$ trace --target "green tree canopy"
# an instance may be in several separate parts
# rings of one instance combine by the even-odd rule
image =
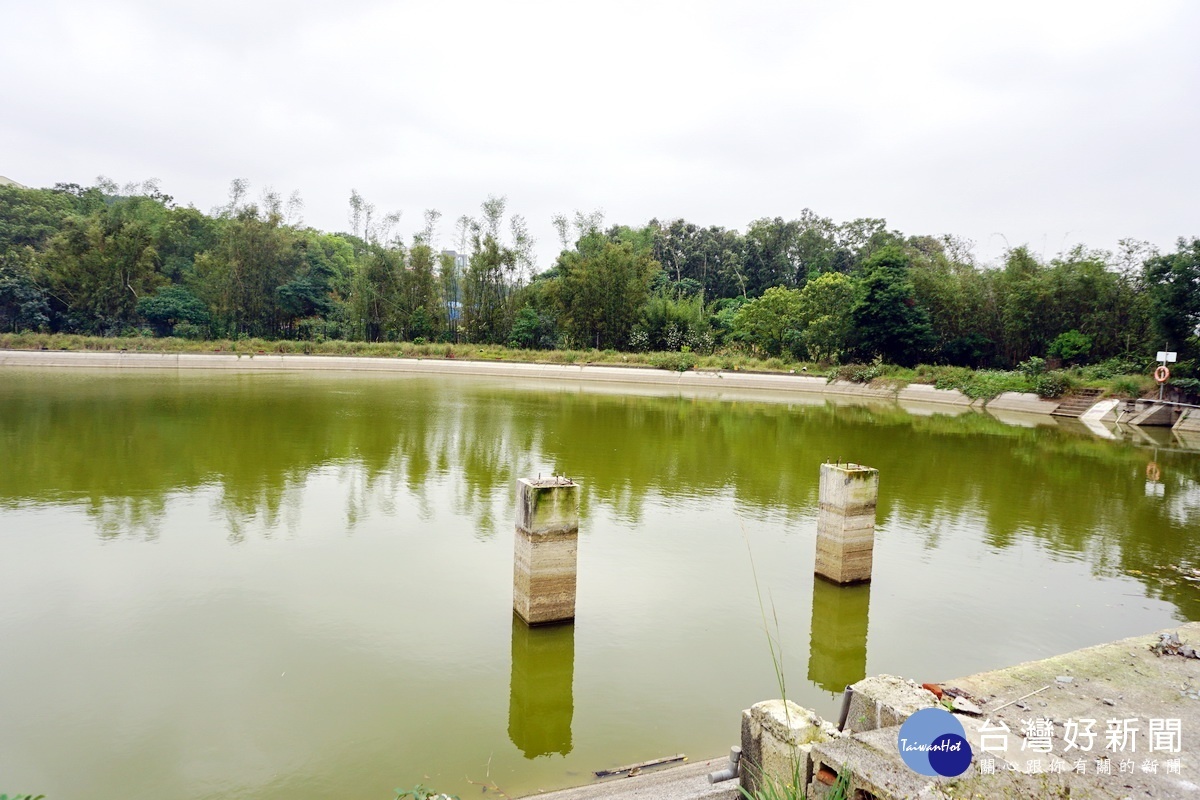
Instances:
[[[761,297],[744,304],[736,311],[733,321],[733,336],[761,352],[773,356],[781,355],[786,345],[801,331],[803,325],[800,314],[801,306],[801,294],[799,290],[781,287],[773,287],[766,290]]]
[[[42,330],[48,327],[50,320],[50,308],[46,294],[33,278],[36,255],[31,246],[0,253],[0,331]]]
[[[886,246],[870,257],[864,265],[861,289],[852,311],[857,356],[863,359],[881,358],[889,362],[906,366],[914,365],[934,342],[927,312],[918,305],[909,273],[909,256],[897,246]]]
[[[66,327],[92,333],[116,333],[136,322],[136,304],[168,281],[159,271],[160,259],[156,245],[166,212],[161,203],[144,197],[131,197],[116,201],[86,216],[77,215],[66,218],[62,228],[47,244],[47,258],[42,260],[43,276],[50,295],[68,321]]]
[[[800,292],[797,315],[802,328],[799,338],[799,343],[803,352],[797,354],[815,361],[835,361],[851,347],[852,311],[857,290],[856,281],[848,276],[840,273],[826,273],[807,283]]]
[[[154,324],[160,335],[169,335],[177,323],[184,322],[199,326],[207,326],[211,318],[208,310],[204,303],[185,287],[177,285],[160,288],[154,295],[140,299],[135,310],[148,321]]]
[[[1200,238],[1187,239],[1179,238],[1176,253],[1153,257],[1146,262],[1145,279],[1150,297],[1155,330],[1168,346],[1186,351],[1188,358],[1200,356]]]
[[[623,348],[628,346],[631,334],[649,294],[650,281],[660,267],[646,252],[637,252],[630,242],[615,242],[596,232],[581,238],[575,251],[564,251],[557,263],[558,278],[554,293],[560,313],[561,326],[576,343],[599,348]]]

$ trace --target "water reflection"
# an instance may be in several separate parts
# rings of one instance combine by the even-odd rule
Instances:
[[[926,532],[921,546],[937,549],[937,519],[980,519],[989,545],[1002,550],[1033,537],[1056,552],[1087,560],[1101,573],[1139,576],[1150,595],[1173,601],[1187,618],[1200,618],[1200,599],[1191,588],[1143,577],[1157,565],[1195,562],[1194,530],[1200,529],[1200,511],[1176,498],[1200,480],[1200,457],[1172,446],[1160,452],[1161,486],[1145,492],[1145,450],[1134,443],[1098,440],[1080,426],[1041,430],[1004,425],[986,414],[913,416],[900,408],[766,403],[687,397],[654,397],[520,389],[464,379],[399,379],[299,376],[120,376],[11,371],[0,384],[0,444],[7,460],[0,474],[0,508],[36,503],[73,504],[89,513],[100,536],[159,537],[168,499],[208,486],[217,488],[215,513],[232,542],[288,522],[289,494],[302,492],[313,473],[331,467],[345,476],[340,504],[349,531],[372,513],[416,506],[419,519],[429,518],[432,486],[449,485],[455,511],[472,519],[478,538],[490,538],[508,522],[508,492],[516,475],[551,471],[587,477],[580,512],[586,519],[597,506],[636,526],[655,497],[709,497],[728,491],[745,514],[765,510],[804,513],[816,503],[818,464],[830,457],[866,460],[881,470],[888,487],[878,506],[879,524],[910,523]],[[1150,431],[1142,439],[1156,445],[1171,431]]]
[[[572,724],[574,711],[573,688],[575,652],[574,623],[567,623],[529,627],[514,613],[512,618],[510,699],[508,732],[510,740],[528,759],[555,754],[566,755],[572,751]]]
[[[868,620],[874,671],[919,676],[967,674],[1200,617],[1200,591],[1175,569],[1200,560],[1200,459],[1195,454],[1097,439],[1085,430],[1010,428],[983,414],[914,416],[893,408],[610,394],[482,381],[351,376],[166,376],[0,372],[0,639],[16,658],[0,683],[0,710],[23,725],[0,728],[7,778],[55,797],[264,798],[366,797],[420,781],[466,798],[470,779],[494,779],[515,797],[585,779],[594,770],[677,752],[716,754],[729,744],[729,713],[778,691],[757,623],[761,610],[747,561],[748,544],[759,559],[799,685],[795,699],[828,715],[838,712],[832,696],[866,672]],[[581,518],[588,543],[578,650],[573,626],[502,631],[512,591],[512,479],[552,471],[582,477]],[[805,586],[794,570],[812,556],[819,463],[833,457],[866,461],[882,470],[875,587]],[[811,631],[788,613],[812,594]],[[961,632],[965,646],[940,653],[944,628]],[[1162,469],[1152,497],[1146,495],[1150,459]]]
[[[866,677],[868,623],[871,583],[841,586],[814,575],[808,679],[830,694],[841,694],[847,686]]]
[[[1189,450],[1200,451],[1200,431],[1190,431],[1176,430],[1174,433],[1179,445],[1184,448]]]

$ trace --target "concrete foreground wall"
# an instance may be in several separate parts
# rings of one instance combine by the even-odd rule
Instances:
[[[896,727],[916,711],[936,704],[933,694],[909,681],[886,675],[863,679],[851,687],[851,704],[845,730],[841,731],[812,711],[785,700],[772,700],[759,703],[742,712],[740,785],[751,794],[762,791],[767,797],[802,796],[812,799],[831,797],[840,774],[845,771],[850,782],[850,797],[907,798],[926,797],[936,782],[913,773],[895,760],[873,754],[895,749]],[[873,748],[863,744],[874,737],[879,743]]]
[[[1177,800],[1200,796],[1200,761],[1191,732],[1200,728],[1200,705],[1193,700],[1197,671],[1192,649],[1200,645],[1200,621],[1156,632],[929,686],[936,690],[962,727],[973,758],[966,772],[954,777],[923,776],[905,766],[897,745],[903,722],[916,712],[939,704],[934,692],[911,681],[883,674],[853,684],[843,729],[813,738],[803,750],[789,728],[778,723],[780,700],[758,705],[743,713],[743,748],[758,746],[760,762],[790,777],[794,760],[765,755],[772,748],[803,755],[806,798],[830,798],[840,777],[848,783],[848,797],[869,800],[977,798],[1089,798],[1103,800],[1143,797]],[[1130,739],[1114,748],[1105,739],[1111,721],[1132,723]],[[1153,722],[1174,723],[1180,735],[1172,741],[1153,734]],[[1039,716],[1053,724],[1053,735],[1034,734],[1025,721]],[[1067,725],[1073,721],[1081,732],[1094,722],[1095,739],[1068,737]],[[806,710],[789,709],[791,719],[805,719]]]
[[[837,736],[836,728],[810,710],[786,700],[770,700],[761,702],[742,712],[740,784],[750,795],[762,791],[766,795],[779,797],[799,795],[812,778],[808,755],[815,743]]]
[[[918,710],[935,706],[938,700],[931,692],[903,678],[886,674],[866,678],[850,687],[850,699],[843,729],[849,732],[865,732],[900,725]]]

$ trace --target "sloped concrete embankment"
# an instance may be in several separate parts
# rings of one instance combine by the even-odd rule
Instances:
[[[576,365],[396,358],[218,353],[145,353],[81,351],[9,351],[0,351],[0,367],[44,367],[143,370],[209,370],[247,372],[334,372],[466,375],[506,379],[526,379],[667,387],[725,392],[733,390],[757,391],[865,402],[897,402],[907,408],[933,407],[962,410],[982,407],[1004,420],[1021,423],[1021,417],[1048,417],[1058,405],[1028,393],[1005,393],[984,405],[955,390],[945,390],[914,383],[898,390],[804,375],[755,373],[722,370],[675,372],[646,367],[605,365]]]

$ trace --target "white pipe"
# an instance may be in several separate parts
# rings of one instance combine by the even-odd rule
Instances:
[[[708,774],[708,783],[713,784],[735,778],[739,775],[741,752],[740,746],[735,746],[731,748],[729,759],[729,765],[726,769]]]

